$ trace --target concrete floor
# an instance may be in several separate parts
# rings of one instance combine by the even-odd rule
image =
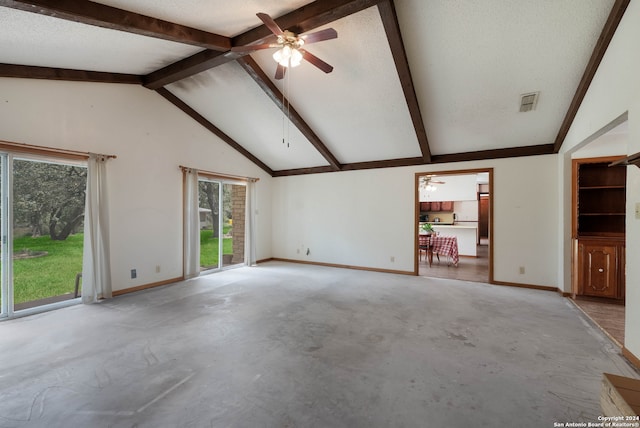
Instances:
[[[602,371],[637,377],[610,340],[592,325],[578,309],[555,293],[475,283],[271,262],[252,268],[242,268],[144,292],[122,296],[97,305],[82,305],[0,323],[0,427],[489,427],[547,427],[556,422],[594,422],[600,413],[598,398]]]

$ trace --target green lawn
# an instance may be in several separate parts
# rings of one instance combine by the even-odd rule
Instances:
[[[36,251],[47,251],[47,255],[40,257],[14,260],[13,268],[14,284],[14,303],[18,304],[30,301],[74,292],[76,274],[82,271],[83,234],[70,235],[65,241],[52,241],[48,235],[35,238],[25,237],[14,239],[14,254],[19,254],[25,250]],[[201,266],[209,267],[218,265],[218,238],[213,238],[211,230],[201,230]],[[223,254],[233,254],[231,238],[223,238]],[[231,227],[225,227],[224,231],[226,234]]]
[[[204,229],[200,231],[200,267],[218,267],[219,238],[214,238],[211,229]],[[232,238],[223,238],[223,254],[233,254],[232,242]],[[228,233],[230,227],[226,226],[223,228],[224,233]]]
[[[48,235],[35,238],[25,237],[14,239],[14,254],[19,254],[22,250],[41,251],[48,251],[47,255],[41,257],[24,259],[15,259],[13,265],[14,287],[14,303],[17,304],[33,300],[65,294],[74,292],[76,274],[82,271],[83,234],[70,235],[65,241],[52,241]]]

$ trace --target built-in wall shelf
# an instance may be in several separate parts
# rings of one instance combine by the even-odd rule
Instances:
[[[625,291],[625,230],[626,208],[626,170],[619,158],[602,158],[578,159],[573,160],[572,200],[573,278],[573,296],[582,296],[619,301],[624,301]]]

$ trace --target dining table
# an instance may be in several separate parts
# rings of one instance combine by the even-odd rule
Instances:
[[[420,249],[426,249],[428,263],[431,267],[433,260],[433,254],[442,255],[446,256],[454,266],[458,266],[459,258],[457,237],[453,236],[440,235],[436,234],[419,234],[419,243]]]

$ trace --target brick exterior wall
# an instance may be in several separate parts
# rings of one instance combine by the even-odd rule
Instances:
[[[246,186],[236,185],[232,185],[232,229],[233,253],[232,264],[243,263],[244,259],[245,231],[246,198]]]

